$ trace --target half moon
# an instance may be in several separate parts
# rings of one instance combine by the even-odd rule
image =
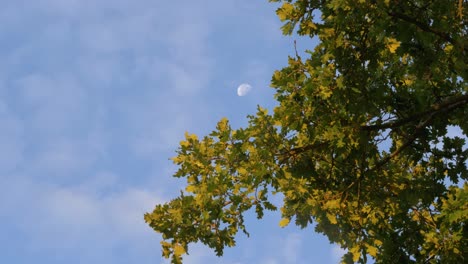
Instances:
[[[238,96],[244,96],[246,95],[251,91],[252,87],[250,84],[244,83],[242,84],[238,87],[237,92]]]

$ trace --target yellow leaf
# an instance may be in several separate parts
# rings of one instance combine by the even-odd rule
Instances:
[[[273,79],[276,81],[280,80],[282,75],[280,71],[277,70],[274,72]]]
[[[257,197],[261,197],[264,192],[265,191],[261,190],[259,191],[258,191],[256,195]]]
[[[298,184],[300,185],[297,185],[297,190],[300,194],[304,194],[309,190],[302,185],[303,184]]]
[[[228,127],[228,119],[225,117],[223,117],[218,123],[218,130],[222,132],[226,131]]]
[[[307,25],[310,29],[314,30],[318,29],[317,28],[316,24],[311,21],[308,21]]]
[[[334,200],[330,200],[325,203],[324,207],[328,209],[336,209],[340,207],[340,200],[336,199]]]
[[[253,145],[249,145],[247,148],[248,151],[251,155],[257,152],[257,150]]]
[[[280,227],[284,227],[288,225],[290,221],[290,219],[286,218],[284,218],[280,220],[279,225]]]
[[[337,220],[335,215],[328,213],[326,215],[331,224],[337,224]]]
[[[185,251],[184,247],[178,244],[175,244],[174,247],[174,255],[179,256],[185,253]]]
[[[187,141],[181,141],[180,144],[182,147],[189,147],[190,145],[191,144]]]
[[[376,257],[377,255],[377,253],[378,249],[376,247],[369,245],[367,245],[367,253],[373,257]]]
[[[359,259],[361,255],[359,247],[360,246],[356,246],[350,249],[351,254],[352,252],[353,258],[353,262],[357,262]]]
[[[446,51],[448,53],[452,51],[453,49],[453,45],[449,44],[445,46],[444,51]]]
[[[410,61],[411,57],[409,54],[405,53],[402,57],[401,60],[402,58],[402,63],[406,65]]]
[[[182,163],[185,159],[184,157],[180,156],[175,156],[177,157],[172,157],[171,159],[174,163],[178,164]]]
[[[334,28],[326,28],[324,29],[323,29],[322,33],[323,37],[328,38],[329,38],[335,37],[335,32]],[[331,56],[331,54],[327,55],[330,56]],[[327,57],[326,61],[328,59]]]
[[[406,86],[409,86],[413,84],[414,82],[414,81],[410,79],[407,79],[403,80],[403,81]]]
[[[391,53],[395,53],[396,49],[400,46],[400,42],[393,38],[391,38],[388,40],[387,47]]]
[[[188,192],[194,193],[194,192],[196,189],[197,188],[193,185],[188,185],[190,186],[187,186],[185,190]]]
[[[171,245],[170,244],[170,243],[163,241],[159,242],[161,243],[163,251],[163,253],[162,253],[165,258],[169,258],[170,254],[170,250],[169,249]]]
[[[319,88],[320,90],[320,94],[323,99],[325,99],[329,98],[332,94],[332,92],[328,87],[324,86],[320,86]]]
[[[240,186],[239,185],[235,185],[233,190],[233,194],[235,195],[239,194],[240,190]]]
[[[283,21],[287,19],[290,15],[292,12],[294,8],[292,4],[288,3],[284,3],[282,7],[277,10],[277,14],[281,21]]]
[[[247,175],[248,173],[246,169],[242,167],[238,169],[238,174],[241,175]]]
[[[262,113],[260,114],[267,115],[268,113],[268,109],[260,107],[258,108],[259,114]]]
[[[185,137],[188,141],[189,140],[191,139],[196,141],[197,139],[198,141],[198,137],[194,134],[190,134],[187,132],[185,132]]]

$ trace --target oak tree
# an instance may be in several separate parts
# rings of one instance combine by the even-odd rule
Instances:
[[[233,129],[224,117],[212,133],[202,138],[187,133],[173,160],[179,167],[174,176],[187,178],[187,186],[176,199],[156,206],[153,212],[145,214],[145,221],[157,232],[162,234],[162,253],[174,263],[180,263],[190,243],[202,242],[221,256],[224,248],[234,246],[238,230],[248,234],[244,221],[244,212],[254,209],[259,219],[263,217],[264,210],[278,210],[271,202],[271,194],[280,193],[285,197],[279,209],[282,216],[279,226],[286,226],[291,222],[303,228],[314,223],[316,232],[326,235],[331,242],[338,244],[348,252],[343,258],[343,263],[366,262],[369,255],[378,263],[466,263],[468,256],[468,183],[466,136],[468,132],[467,37],[466,0],[286,0],[276,12],[283,24],[283,34],[296,33],[305,37],[318,37],[319,44],[304,56],[297,55],[289,58],[288,66],[274,73],[271,82],[278,105],[271,113],[260,107],[255,115],[248,116],[249,122],[245,128]],[[461,132],[456,136],[446,134],[449,127],[458,127]]]

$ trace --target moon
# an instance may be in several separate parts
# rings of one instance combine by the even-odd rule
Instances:
[[[250,84],[244,83],[242,84],[237,88],[237,92],[238,96],[244,96],[246,95],[251,91],[252,87]]]

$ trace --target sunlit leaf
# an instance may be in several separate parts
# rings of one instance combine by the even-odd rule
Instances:
[[[279,223],[279,224],[280,227],[284,227],[288,225],[290,221],[290,219],[286,218],[282,218]]]

